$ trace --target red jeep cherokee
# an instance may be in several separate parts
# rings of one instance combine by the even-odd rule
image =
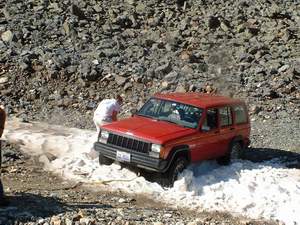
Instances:
[[[249,145],[250,126],[248,114],[246,106],[243,101],[222,96],[194,93],[170,93],[166,94],[157,94],[148,100],[139,111],[129,118],[115,122],[102,126],[94,149],[99,152],[99,163],[109,165],[115,160],[125,163],[150,171],[155,171],[160,173],[160,182],[164,185],[172,185],[178,175],[188,164],[210,159],[216,159],[222,163],[229,163],[230,159],[240,157],[244,148]]]

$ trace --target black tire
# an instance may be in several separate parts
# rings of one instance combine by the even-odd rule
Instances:
[[[99,154],[99,164],[102,165],[110,165],[115,161],[111,159],[106,157],[101,154]]]
[[[242,145],[238,142],[234,142],[231,147],[230,152],[230,160],[233,160],[242,158],[243,149]]]
[[[226,165],[230,164],[231,160],[234,160],[239,159],[243,157],[243,148],[240,142],[234,142],[230,145],[228,153],[224,156],[217,159],[218,164],[222,165]]]
[[[174,183],[177,179],[179,174],[187,167],[188,163],[187,159],[184,157],[179,157],[173,162],[169,169],[165,173],[161,174],[159,178],[159,182],[162,186],[167,187],[172,187]]]

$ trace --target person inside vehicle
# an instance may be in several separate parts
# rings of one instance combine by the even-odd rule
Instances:
[[[95,109],[93,120],[95,124],[98,134],[100,130],[100,128],[102,125],[110,123],[114,121],[117,121],[117,116],[121,109],[121,104],[123,103],[123,99],[120,95],[116,95],[116,98],[114,99],[105,99],[100,102],[96,110]]]
[[[179,120],[181,119],[179,111],[176,104],[174,103],[172,103],[170,109],[168,117],[168,119],[173,120]]]
[[[0,106],[0,139],[2,135],[4,130],[5,122],[6,118],[6,114],[3,106]],[[6,197],[5,199],[3,188],[2,182],[0,176],[0,206],[6,206],[10,203],[9,202]],[[2,159],[1,139],[0,140],[0,175],[1,177],[1,173],[2,169],[1,170]]]

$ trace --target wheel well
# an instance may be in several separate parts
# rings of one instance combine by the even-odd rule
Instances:
[[[241,140],[239,140],[238,143],[240,143],[242,148],[244,148],[244,142]]]
[[[174,159],[176,159],[180,157],[185,157],[189,162],[190,160],[190,155],[189,146],[187,145],[180,145],[182,146],[177,146],[172,149],[171,153],[172,157],[174,154]]]
[[[237,136],[235,137],[234,137],[230,144],[229,148],[234,144],[232,143],[236,143],[236,142],[242,145],[240,146],[243,148],[244,148],[244,144],[243,137],[241,136]]]
[[[166,169],[167,169],[171,166],[174,161],[180,157],[182,157],[186,158],[189,163],[190,161],[190,153],[188,145],[179,145],[181,146],[177,146],[172,149],[167,159],[168,161],[168,165]]]

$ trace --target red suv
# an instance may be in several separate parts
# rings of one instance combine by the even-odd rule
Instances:
[[[249,145],[250,126],[248,112],[245,103],[240,100],[222,96],[196,93],[168,93],[166,94],[156,94],[145,103],[141,109],[130,118],[125,119],[102,126],[98,136],[98,140],[95,144],[95,150],[99,152],[99,160],[100,164],[110,165],[115,160],[125,163],[150,171],[154,171],[159,173],[160,182],[167,186],[172,185],[177,178],[178,174],[184,170],[188,164],[210,159],[217,159],[217,161],[224,164],[229,163],[230,159],[240,158],[244,148]]]

